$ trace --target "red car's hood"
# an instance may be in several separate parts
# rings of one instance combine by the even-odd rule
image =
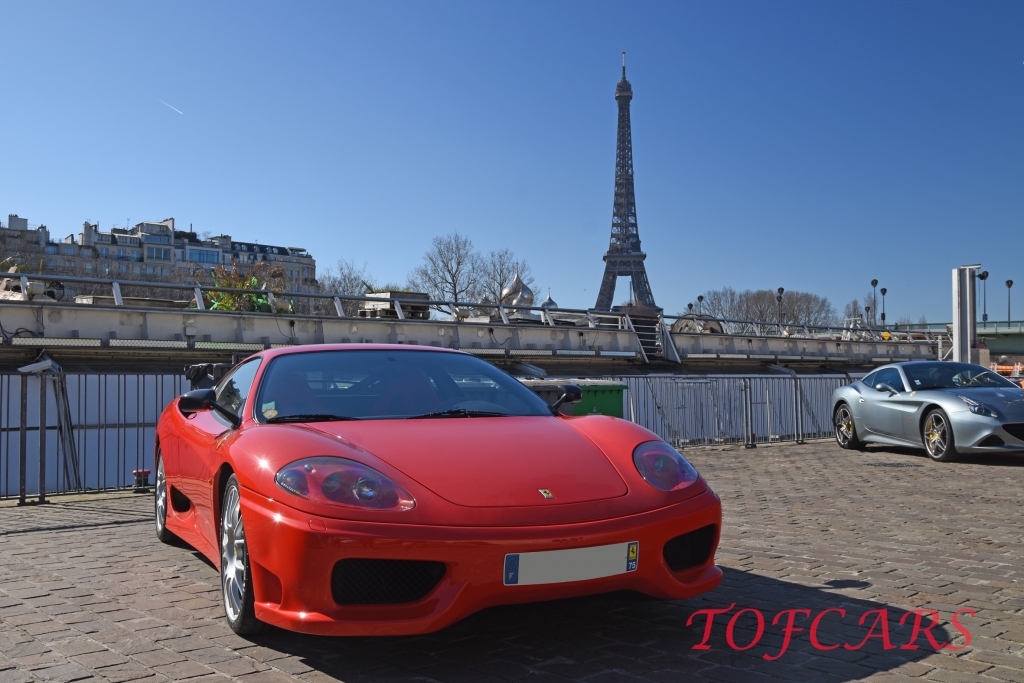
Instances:
[[[468,507],[513,507],[577,503],[623,496],[627,491],[626,485],[600,449],[589,439],[557,417],[535,417],[465,418],[319,423],[308,426],[357,445],[393,466],[449,502]],[[547,489],[554,497],[547,500],[539,489]]]

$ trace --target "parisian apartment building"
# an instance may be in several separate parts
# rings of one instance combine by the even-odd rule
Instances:
[[[6,224],[0,223],[0,259],[15,254],[20,262],[36,264],[37,258],[43,272],[90,277],[161,281],[186,281],[203,271],[211,271],[220,265],[245,275],[257,264],[266,262],[284,270],[287,289],[291,291],[316,291],[316,262],[304,248],[279,246],[236,241],[228,234],[203,239],[194,232],[176,230],[174,217],[157,222],[142,222],[128,229],[114,228],[104,233],[97,224],[84,223],[81,233],[68,235],[61,240],[54,239],[45,225],[31,226],[26,218],[10,213]]]

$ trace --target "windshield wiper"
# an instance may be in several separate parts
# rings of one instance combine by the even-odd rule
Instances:
[[[462,409],[452,409],[441,411],[412,416],[405,419],[449,418],[447,417],[503,417],[509,415],[505,413]]]
[[[357,417],[328,414],[312,413],[314,414],[297,414],[271,417],[267,419],[267,423],[311,422],[343,421],[356,420],[362,419]]]

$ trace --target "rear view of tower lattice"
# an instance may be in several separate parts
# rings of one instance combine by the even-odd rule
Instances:
[[[611,310],[618,277],[630,277],[632,290],[631,303],[650,309],[658,310],[653,297],[644,264],[646,256],[641,250],[636,214],[631,137],[630,104],[632,97],[631,85],[626,78],[625,51],[623,57],[622,78],[616,86],[615,97],[618,104],[618,113],[615,182],[611,234],[609,247],[604,259],[606,266],[595,308],[599,310]]]

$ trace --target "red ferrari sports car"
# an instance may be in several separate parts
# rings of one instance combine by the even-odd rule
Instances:
[[[157,536],[165,542],[179,536],[220,568],[226,617],[236,633],[253,633],[268,624],[311,634],[392,635],[432,632],[488,606],[545,600],[627,589],[666,599],[687,598],[718,586],[723,573],[713,564],[721,520],[720,500],[678,451],[636,424],[604,415],[562,416],[557,404],[580,399],[580,388],[566,384],[562,398],[552,407],[504,371],[467,353],[434,348],[359,344],[294,347],[261,352],[236,365],[214,388],[191,391],[171,402],[159,420],[155,455]]]

